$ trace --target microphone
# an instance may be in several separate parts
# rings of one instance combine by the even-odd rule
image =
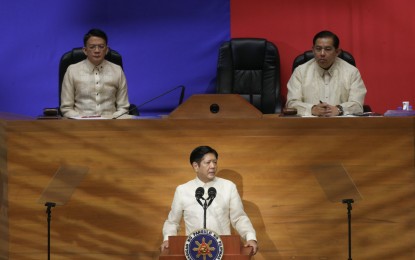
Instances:
[[[208,196],[209,194],[208,201],[210,198],[210,200],[207,206],[209,207],[215,198],[217,193],[216,189],[214,187],[210,187],[208,190]]]
[[[144,102],[137,106],[135,106],[131,108],[125,112],[117,116],[112,118],[113,119],[118,119],[118,118],[135,110],[137,110],[138,116],[139,114],[139,113],[138,109],[151,102],[159,98],[164,96],[177,89],[181,88],[181,92],[178,105],[181,105],[183,101],[184,97],[185,87],[184,85],[180,85],[178,86],[177,86],[149,100]]]
[[[201,201],[199,200],[203,199],[204,191],[203,187],[198,187],[195,192],[195,195],[196,199],[201,206],[203,207],[203,205]]]
[[[195,192],[195,196],[198,203],[203,207],[204,213],[204,224],[203,226],[205,230],[206,228],[206,211],[207,209],[213,201],[216,196],[216,189],[212,187],[211,186],[208,190],[208,195],[209,195],[208,199],[204,199],[203,197],[204,193],[204,188],[202,187],[198,187]],[[204,201],[204,203],[202,205],[201,199],[205,200]],[[210,200],[208,204],[207,201],[207,200]]]

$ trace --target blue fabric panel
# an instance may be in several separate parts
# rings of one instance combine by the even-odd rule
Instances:
[[[74,47],[82,46],[83,35],[92,27],[100,28],[107,32],[110,46],[122,54],[130,95],[130,102],[138,105],[178,85],[186,85],[186,98],[193,94],[214,92],[218,50],[221,43],[230,38],[230,5],[228,0],[212,0],[208,1],[188,0],[150,0],[146,1],[76,0],[55,1],[51,0],[38,1],[30,0],[3,0],[0,12],[0,29],[2,33],[0,40],[0,56],[3,60],[0,64],[0,85],[1,89],[0,102],[0,111],[36,116],[40,114],[45,107],[55,107],[58,103],[58,63],[62,54]],[[150,103],[142,108],[141,112],[156,113],[170,111],[177,106],[180,90]]]

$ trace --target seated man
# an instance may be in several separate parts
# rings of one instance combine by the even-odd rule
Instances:
[[[60,109],[64,117],[89,116],[102,116],[112,118],[128,113],[129,105],[126,78],[122,69],[120,66],[105,60],[105,56],[109,50],[107,44],[108,42],[106,33],[98,29],[91,29],[84,37],[84,46],[83,50],[87,58],[80,62],[69,66],[67,70],[62,83],[61,100]]]
[[[367,91],[358,69],[345,61],[337,57],[341,50],[339,47],[339,39],[335,34],[329,31],[322,31],[314,36],[312,50],[314,54],[314,58],[296,68],[287,84],[288,90],[286,108],[297,108],[297,114],[304,116],[321,116],[325,117],[338,116],[363,112],[364,99]]]
[[[176,190],[170,212],[163,228],[163,235],[164,241],[159,249],[162,251],[169,246],[167,237],[177,235],[182,216],[184,220],[186,228],[186,236],[197,230],[203,228],[204,211],[195,198],[195,190],[202,186],[205,191],[212,186],[218,191],[216,198],[207,210],[206,215],[207,220],[206,228],[215,232],[219,235],[231,235],[230,224],[234,227],[242,237],[246,240],[245,247],[252,247],[254,255],[258,249],[255,231],[250,220],[244,210],[243,205],[235,184],[228,180],[216,177],[218,154],[214,149],[208,146],[199,146],[193,150],[190,156],[190,162],[197,177],[188,182],[177,187]]]

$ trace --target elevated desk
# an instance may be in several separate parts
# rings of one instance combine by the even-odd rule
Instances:
[[[0,162],[1,178],[0,259],[46,259],[47,229],[45,206],[36,202],[60,165],[81,165],[89,167],[89,171],[66,205],[53,208],[51,226],[51,259],[158,259],[162,239],[161,230],[168,213],[176,186],[195,177],[188,160],[190,150],[199,145],[210,145],[219,151],[219,175],[236,182],[247,212],[257,232],[260,250],[254,259],[347,259],[347,225],[345,204],[329,201],[310,169],[314,165],[342,163],[364,199],[353,204],[353,258],[358,259],[415,259],[415,231],[414,118],[263,118],[244,119],[187,119],[76,121],[72,120],[0,120]]]

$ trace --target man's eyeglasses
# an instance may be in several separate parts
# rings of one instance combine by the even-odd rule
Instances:
[[[326,47],[316,46],[313,48],[315,52],[322,52],[324,49],[324,52],[332,52],[334,49],[334,47]]]
[[[107,46],[104,44],[101,44],[97,45],[89,45],[86,47],[90,50],[96,50],[94,49],[98,48],[98,50],[102,50],[106,48]]]

